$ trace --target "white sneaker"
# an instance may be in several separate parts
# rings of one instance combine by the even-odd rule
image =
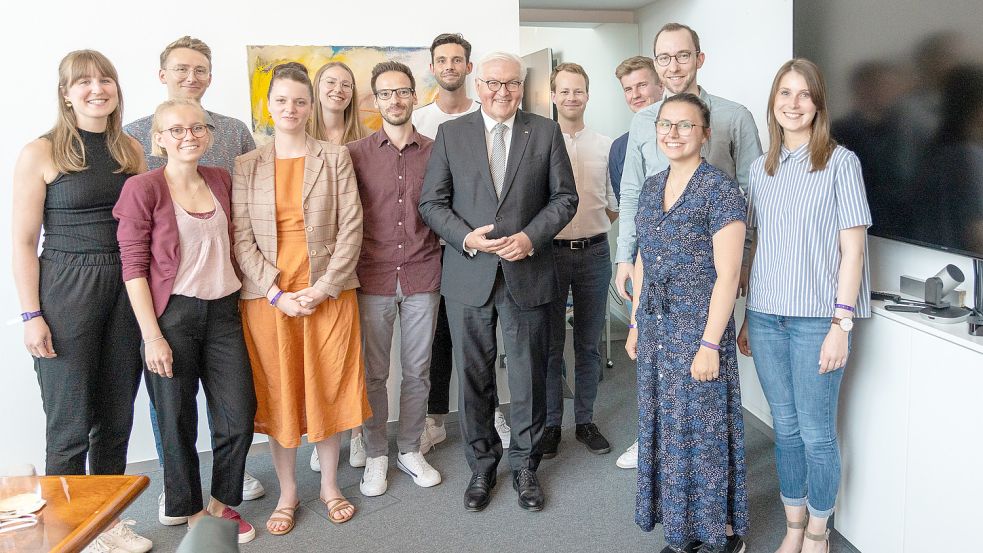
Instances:
[[[252,500],[257,499],[265,495],[265,489],[260,481],[247,472],[244,472],[243,487],[243,492],[242,496],[243,500]]]
[[[110,529],[98,537],[108,546],[114,546],[118,549],[130,553],[145,553],[153,547],[153,543],[148,539],[135,533],[130,527],[136,524],[134,520],[122,520]]]
[[[421,437],[420,453],[425,454],[431,450],[435,445],[446,440],[447,434],[446,429],[443,425],[437,426],[436,422],[433,418],[428,416],[425,420],[425,427]]]
[[[106,534],[102,534],[98,536],[83,549],[80,553],[128,553],[128,552],[104,541],[103,536]]]
[[[316,446],[312,452],[310,459],[310,466],[311,470],[317,472],[321,472],[321,468],[319,462],[319,457],[318,452]]]
[[[637,469],[638,449],[638,442],[637,440],[616,460],[616,466],[625,469]]]
[[[355,468],[365,467],[367,459],[363,434],[359,434],[352,437],[350,442],[349,465]]]
[[[363,495],[369,497],[379,496],[385,493],[388,487],[387,477],[388,461],[388,456],[380,456],[378,457],[368,457],[365,462],[365,468],[362,479],[360,483],[360,490]]]
[[[426,488],[434,486],[441,482],[441,474],[429,464],[420,452],[411,452],[409,453],[399,453],[397,457],[397,466],[399,469],[413,477],[413,480],[416,485]]]
[[[501,439],[503,449],[504,448],[509,448],[511,435],[511,430],[505,419],[504,415],[499,409],[495,409],[495,415],[494,426]]]
[[[164,492],[161,492],[158,499],[159,508],[158,509],[158,517],[160,524],[167,526],[174,526],[187,523],[188,517],[184,516],[171,517],[165,514],[165,496]]]

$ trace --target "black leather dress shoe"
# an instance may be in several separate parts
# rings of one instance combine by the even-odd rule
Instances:
[[[545,426],[540,443],[543,459],[549,459],[553,458],[557,455],[559,443],[561,438],[561,426]]]
[[[611,448],[609,443],[601,433],[594,423],[589,423],[585,424],[576,424],[576,439],[585,444],[589,451],[596,454],[605,454],[610,452]]]
[[[473,474],[468,486],[465,491],[464,498],[464,505],[466,510],[474,512],[483,510],[490,503],[490,493],[496,482],[496,478],[495,473],[477,473]]]
[[[513,487],[518,493],[518,503],[521,508],[530,511],[538,511],[542,510],[545,502],[544,494],[537,477],[535,471],[525,468],[518,471],[513,471]]]

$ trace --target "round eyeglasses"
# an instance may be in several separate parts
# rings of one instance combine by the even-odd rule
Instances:
[[[675,126],[680,137],[681,136],[688,136],[691,134],[694,127],[707,127],[704,125],[699,125],[687,120],[683,120],[678,122],[673,123],[666,119],[660,119],[655,122],[655,127],[658,134],[667,135],[671,132],[672,127]]]
[[[674,55],[664,54],[660,54],[655,57],[655,60],[658,65],[664,67],[669,65],[672,59],[675,59],[679,65],[685,65],[692,61],[693,57],[699,54],[699,51],[681,51]]]
[[[167,130],[173,138],[179,140],[185,138],[189,130],[195,138],[204,138],[211,127],[210,125],[202,124],[197,124],[190,127],[177,126],[167,129]]]

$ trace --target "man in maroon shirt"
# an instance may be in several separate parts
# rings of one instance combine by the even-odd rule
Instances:
[[[400,390],[397,467],[411,476],[418,486],[430,487],[441,483],[440,474],[427,463],[420,451],[420,440],[427,411],[431,349],[438,309],[441,268],[441,252],[437,236],[424,223],[417,209],[433,141],[416,132],[410,119],[416,102],[415,80],[409,67],[397,62],[382,62],[372,70],[371,83],[375,106],[383,118],[382,130],[348,145],[354,165],[363,209],[363,244],[357,270],[361,288],[358,293],[360,317],[364,346],[367,394],[374,415],[363,424],[367,458],[360,489],[364,496],[379,496],[387,490],[388,442],[386,430],[389,402],[387,384],[395,319],[400,320],[400,360],[402,379]]]

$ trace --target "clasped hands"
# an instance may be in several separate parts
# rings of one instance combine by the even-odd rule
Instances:
[[[472,249],[499,256],[503,260],[513,262],[521,260],[529,256],[533,249],[532,241],[523,231],[509,236],[491,239],[486,235],[494,229],[493,223],[474,229],[467,237],[464,245],[467,250]]]
[[[283,291],[274,306],[289,317],[302,317],[312,315],[316,307],[328,298],[328,295],[315,287],[309,287],[298,291],[292,292]]]

